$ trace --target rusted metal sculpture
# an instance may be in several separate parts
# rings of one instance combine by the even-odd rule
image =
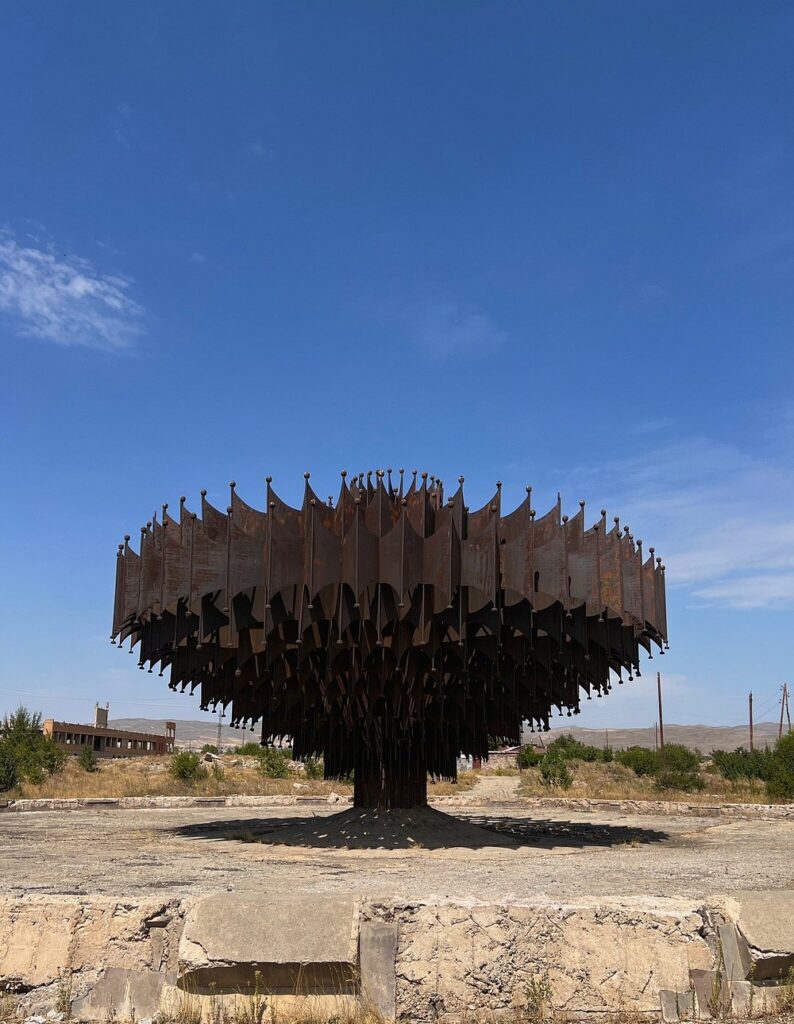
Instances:
[[[445,503],[442,482],[424,473],[405,490],[402,469],[396,486],[389,470],[343,480],[337,504],[320,500],[307,481],[301,510],[280,501],[267,478],[267,511],[257,511],[238,497],[233,483],[226,515],[209,504],[203,491],[201,519],[180,500],[179,519],[170,518],[167,504],[141,531],[140,554],[131,549],[128,536],[118,550],[113,639],[138,647],[140,668],[170,668],[170,688],[200,687],[201,708],[231,705],[231,724],[262,723],[262,743],[290,736],[296,757],[323,756],[327,779],[354,775],[354,801],[358,806],[405,807],[426,804],[427,775],[455,779],[458,754],[487,757],[490,736],[517,744],[524,720],[533,728],[548,729],[552,709],[576,715],[581,700],[609,693],[613,681],[640,674],[639,651],[666,646],[664,565],[616,520],[609,530],[605,513],[587,530],[583,501],[574,517],[561,516],[560,501],[542,518],[531,508],[531,488],[524,502],[509,515],[501,515],[501,483],[489,504],[472,513],[465,505],[462,485]]]

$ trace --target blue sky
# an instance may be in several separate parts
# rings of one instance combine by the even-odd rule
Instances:
[[[230,478],[246,500],[261,507],[266,472],[286,499],[298,502],[305,469],[320,493],[336,493],[340,468],[424,467],[450,481],[463,472],[473,508],[503,479],[508,506],[532,483],[540,511],[561,491],[570,510],[583,497],[595,516],[603,504],[666,558],[672,650],[647,668],[665,668],[668,720],[725,724],[743,720],[749,688],[761,713],[790,673],[794,592],[794,411],[791,338],[794,315],[794,63],[794,7],[776,2],[627,3],[422,2],[49,3],[6,3],[0,45],[0,278],[2,546],[0,712],[23,700],[53,715],[85,720],[95,700],[109,700],[114,715],[197,717],[197,701],[175,695],[108,644],[116,543],[183,493],[196,509],[201,486],[224,508]],[[651,724],[656,716],[651,672],[578,718],[581,725]]]

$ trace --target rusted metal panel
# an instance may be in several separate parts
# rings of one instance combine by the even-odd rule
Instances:
[[[534,515],[530,491],[516,510],[501,516],[501,487],[482,509],[468,513],[461,485],[445,504],[443,482],[426,474],[396,486],[389,471],[343,478],[336,504],[322,501],[307,482],[300,510],[281,502],[268,481],[266,511],[258,511],[238,497],[233,483],[226,516],[202,498],[200,520],[180,501],[179,519],[168,516],[167,506],[142,529],[139,554],[126,542],[117,549],[112,636],[138,647],[139,664],[169,668],[172,688],[200,687],[202,704],[230,706],[233,724],[262,722],[263,739],[289,735],[299,756],[322,753],[330,776],[355,770],[368,799],[392,767],[454,776],[456,754],[487,755],[489,733],[516,742],[522,719],[546,729],[554,709],[577,714],[581,697],[609,693],[613,674],[637,669],[640,650],[666,643],[665,581],[662,561],[616,525],[607,532],[605,513],[587,530],[583,503],[571,519],[563,518],[560,499],[544,517]],[[422,785],[416,780],[395,784],[393,799],[416,799]]]

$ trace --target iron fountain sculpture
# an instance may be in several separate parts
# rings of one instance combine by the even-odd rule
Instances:
[[[605,512],[586,530],[584,501],[573,517],[562,515],[560,499],[546,515],[536,517],[528,487],[526,499],[508,515],[501,514],[501,483],[486,506],[473,512],[465,504],[462,484],[445,502],[443,482],[424,473],[405,487],[404,472],[380,471],[342,479],[338,501],[322,501],[312,490],[307,472],[302,508],[292,508],[279,499],[267,477],[267,510],[261,512],[242,501],[231,482],[231,500],[225,514],[212,506],[202,490],[200,519],[181,499],[178,520],[169,516],[167,504],[141,529],[140,552],[132,550],[128,535],[118,550],[112,641],[137,646],[140,669],[170,668],[170,689],[200,688],[201,709],[231,705],[231,725],[262,723],[263,745],[290,736],[295,757],[322,756],[326,778],[354,777],[354,805],[384,809],[426,805],[428,776],[455,779],[459,754],[487,758],[490,738],[519,744],[523,723],[547,731],[553,708],[568,716],[579,713],[581,700],[608,695],[614,682],[640,674],[639,651],[667,647],[664,564],[616,519],[609,529]]]

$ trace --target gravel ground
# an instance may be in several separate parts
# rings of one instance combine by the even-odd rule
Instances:
[[[209,808],[51,812],[0,814],[0,894],[62,893],[138,897],[151,893],[177,897],[226,889],[274,894],[289,892],[352,892],[373,897],[416,899],[474,899],[482,901],[576,901],[607,898],[698,899],[744,889],[794,887],[794,823],[666,816],[662,817],[545,812],[541,818],[519,807],[489,804],[450,811],[405,812],[383,819],[351,809],[288,807],[267,809]]]

